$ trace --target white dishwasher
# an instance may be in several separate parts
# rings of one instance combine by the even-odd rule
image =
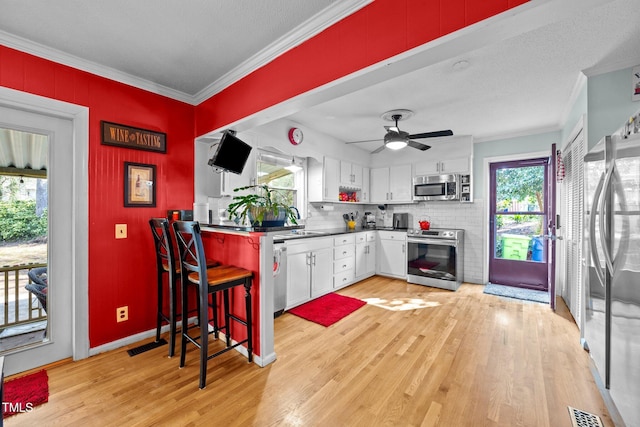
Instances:
[[[274,240],[273,252],[274,256],[273,274],[274,276],[274,318],[277,317],[283,313],[286,306],[287,274],[287,257],[286,246],[283,240]]]

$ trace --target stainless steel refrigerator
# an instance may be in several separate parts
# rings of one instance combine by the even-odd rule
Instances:
[[[615,419],[616,408],[627,426],[640,426],[640,136],[638,124],[631,122],[631,128],[628,123],[619,133],[604,138],[585,155],[585,238],[586,270],[584,275],[585,306],[583,336],[597,369],[597,375],[606,388],[615,406],[611,412]]]

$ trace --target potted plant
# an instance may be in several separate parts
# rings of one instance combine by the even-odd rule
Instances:
[[[256,192],[232,197],[234,201],[228,205],[228,215],[229,219],[235,219],[242,223],[248,218],[250,223],[254,226],[283,226],[288,219],[293,224],[297,224],[298,212],[296,208],[289,205],[278,200],[276,190],[270,188],[266,185],[251,185],[249,186],[234,188],[234,192],[249,190],[256,190]]]

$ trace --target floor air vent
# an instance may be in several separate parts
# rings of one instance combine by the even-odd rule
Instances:
[[[127,351],[127,352],[131,357],[150,350],[161,346],[167,344],[167,341],[163,338],[162,337],[159,341],[146,344],[140,346]]]
[[[572,424],[573,427],[604,427],[603,423],[599,417],[595,415],[572,407],[568,407]]]

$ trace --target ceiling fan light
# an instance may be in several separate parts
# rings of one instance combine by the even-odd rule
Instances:
[[[393,150],[398,150],[403,148],[407,146],[407,142],[403,140],[393,140],[386,142],[385,146],[390,149]]]

